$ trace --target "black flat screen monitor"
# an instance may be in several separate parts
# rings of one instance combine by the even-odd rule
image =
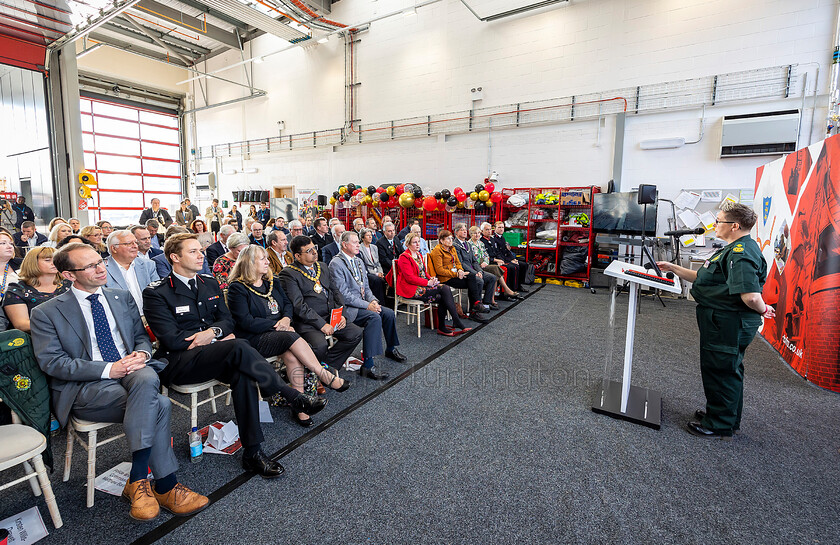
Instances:
[[[593,198],[593,230],[602,233],[611,233],[638,236],[642,235],[642,230],[644,206],[637,203],[638,192],[622,192],[620,193],[594,193]],[[645,230],[645,236],[655,236],[657,220],[657,204],[648,204],[646,213]]]

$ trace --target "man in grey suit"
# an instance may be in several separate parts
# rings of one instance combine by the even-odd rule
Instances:
[[[131,294],[141,315],[143,315],[143,290],[152,282],[160,279],[155,264],[151,260],[138,257],[138,242],[134,234],[128,230],[118,230],[111,233],[106,241],[110,255],[106,263],[107,277],[107,287],[125,290]]]
[[[492,302],[495,291],[497,278],[493,275],[484,273],[473,250],[468,241],[468,232],[466,224],[462,223],[457,223],[454,227],[455,238],[454,245],[463,269],[469,273],[477,281],[479,289],[479,294],[483,293],[482,304],[494,310],[498,310],[499,306]]]
[[[345,231],[338,240],[342,249],[333,259],[329,265],[331,283],[341,294],[344,299],[344,307],[343,314],[346,320],[364,328],[363,343],[364,362],[359,371],[361,376],[376,379],[384,379],[388,376],[377,372],[374,367],[374,358],[384,353],[388,358],[400,362],[406,361],[406,357],[398,351],[399,340],[396,332],[394,311],[389,308],[381,306],[371,291],[364,264],[358,256],[360,243],[356,231]],[[382,345],[383,332],[386,340],[386,350]]]
[[[177,515],[190,515],[207,507],[208,499],[178,483],[175,473],[178,465],[170,444],[170,400],[160,393],[159,371],[165,367],[165,362],[151,359],[152,347],[133,298],[127,291],[105,288],[107,277],[104,261],[94,249],[84,243],[70,243],[54,255],[53,262],[62,276],[73,283],[70,290],[33,309],[31,316],[31,332],[36,355],[41,368],[50,378],[53,410],[62,426],[67,424],[70,414],[88,421],[122,423],[132,455],[132,467],[123,494],[131,503],[131,516],[138,520],[150,520],[157,517],[161,506]],[[150,466],[156,478],[154,489],[146,476]]]

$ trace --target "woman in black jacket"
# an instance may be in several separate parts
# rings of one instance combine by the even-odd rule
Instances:
[[[329,388],[342,392],[349,388],[350,382],[340,378],[337,370],[326,368],[320,363],[310,347],[293,329],[290,322],[293,315],[293,306],[276,277],[271,274],[266,250],[259,246],[250,245],[242,250],[230,275],[227,299],[228,305],[235,322],[234,336],[245,339],[265,357],[281,356],[286,366],[290,384],[295,389],[303,393],[303,367],[314,372],[320,381]],[[312,420],[304,413],[292,413],[292,418],[302,426],[307,427],[312,425]]]

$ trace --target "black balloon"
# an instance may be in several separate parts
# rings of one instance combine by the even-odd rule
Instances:
[[[477,184],[475,187],[475,192],[479,192],[479,193],[485,189],[483,184]]]
[[[349,191],[345,193],[343,197],[345,201],[349,201],[352,197],[352,195],[350,191]]]
[[[452,196],[450,190],[446,189],[445,189],[441,191],[441,198],[449,200],[448,199]]]
[[[368,195],[374,195],[372,194],[376,193],[376,187],[372,185],[370,186],[368,186],[367,191],[368,191]]]
[[[341,196],[339,191],[334,191],[333,196],[333,197],[337,199]]]
[[[352,193],[356,188],[355,184],[351,183],[347,185],[347,192]]]
[[[382,202],[386,202],[388,201],[390,197],[387,192],[383,192],[378,194],[380,199]]]
[[[477,201],[474,206],[475,211],[481,211],[485,209],[486,207],[485,203],[482,201]]]
[[[458,202],[457,198],[451,195],[447,201],[447,204],[450,206],[457,206]]]
[[[415,187],[413,194],[416,200],[422,198],[423,194],[422,189],[418,188]]]
[[[442,193],[439,191],[434,193],[434,198],[439,201],[442,197]]]

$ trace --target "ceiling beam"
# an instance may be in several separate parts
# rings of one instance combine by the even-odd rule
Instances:
[[[107,23],[100,28],[112,32],[150,44],[155,44],[155,40],[151,37],[146,35],[139,31],[127,28],[111,23]],[[170,46],[180,54],[197,59],[201,57],[201,54],[194,51],[192,51],[175,46]]]
[[[111,47],[158,61],[167,62],[172,65],[185,68],[187,67],[181,60],[161,53],[155,50],[151,50],[140,46],[122,41],[112,37],[103,35],[99,33],[91,33],[90,38],[95,41],[99,42]]]
[[[130,25],[134,26],[137,30],[143,33],[153,40],[153,42],[165,50],[183,61],[184,63],[189,64],[194,63],[194,59],[189,59],[178,52],[174,46],[166,43],[144,28],[134,21],[134,19],[129,17],[128,21]]]
[[[212,39],[220,42],[234,49],[238,49],[238,42],[233,33],[207,23],[203,20],[190,16],[168,6],[159,3],[154,0],[142,0],[133,7],[139,10],[151,14],[182,27],[206,36]]]
[[[171,45],[198,52],[205,55],[211,52],[211,49],[198,45],[197,43],[189,42],[145,25],[138,23],[132,18],[130,14],[125,13],[114,19],[114,21],[126,26],[138,26],[145,32],[149,33],[150,35],[158,38]]]
[[[231,17],[200,2],[195,0],[177,0],[181,3],[198,10],[217,19],[225,22],[237,28],[243,32],[248,31],[248,25],[238,19]]]

